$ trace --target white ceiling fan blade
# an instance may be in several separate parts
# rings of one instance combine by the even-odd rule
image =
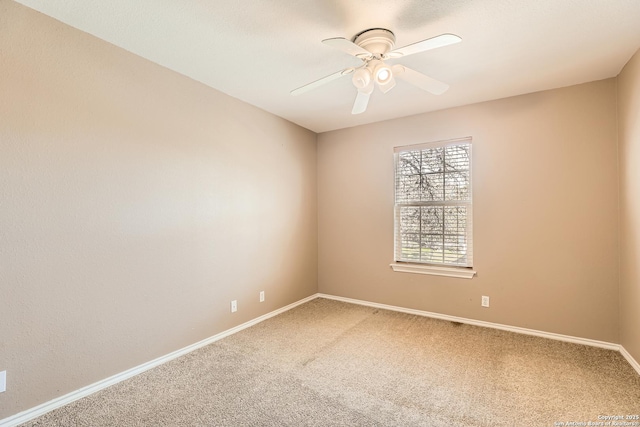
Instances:
[[[293,96],[296,96],[314,89],[332,81],[343,76],[344,75],[352,73],[355,69],[353,68],[348,68],[329,75],[310,83],[293,90],[289,93]]]
[[[332,38],[323,40],[322,43],[330,46],[340,50],[353,56],[363,59],[369,58],[373,56],[370,52],[350,41],[344,38],[339,37],[337,38]]]
[[[370,93],[363,92],[359,90],[353,106],[352,114],[360,114],[366,111],[370,96]]]
[[[459,36],[452,34],[443,34],[432,38],[424,40],[399,48],[387,53],[384,57],[387,58],[396,58],[410,55],[445,46],[461,42],[462,40]]]
[[[411,84],[435,95],[439,95],[447,91],[449,87],[449,85],[427,76],[421,73],[401,65],[394,65],[393,70],[395,76],[404,80]]]

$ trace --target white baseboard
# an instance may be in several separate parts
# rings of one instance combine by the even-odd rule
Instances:
[[[621,345],[620,346],[620,352],[622,355],[635,370],[640,376],[640,363],[634,359],[630,353]]]
[[[0,427],[13,427],[45,414],[50,411],[82,398],[181,356],[243,330],[295,307],[317,298],[323,298],[399,312],[501,330],[579,344],[619,351],[622,355],[640,375],[640,365],[621,345],[600,341],[499,324],[413,309],[318,293],[298,301],[193,344],[128,370],[92,384],[30,409],[4,419],[0,421]]]
[[[535,336],[572,343],[580,344],[619,351],[621,345],[612,343],[565,335],[546,332],[530,329],[477,320],[431,312],[400,307],[354,299],[319,293],[318,297],[377,308],[410,314],[461,323],[513,332],[522,334]]]
[[[476,320],[454,316],[400,307],[348,298],[319,293],[318,297],[377,308],[445,320],[507,331],[567,342],[591,346],[618,351],[636,371],[640,376],[640,365],[622,345],[601,341],[535,330]]]
[[[186,354],[257,324],[263,321],[287,311],[295,307],[317,298],[319,294],[315,294],[266,314],[193,344],[130,369],[82,388],[7,418],[0,420],[0,427],[13,427],[45,414],[48,412],[90,395],[98,391],[127,379]]]

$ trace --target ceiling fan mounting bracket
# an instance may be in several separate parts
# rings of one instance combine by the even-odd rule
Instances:
[[[390,51],[395,46],[395,35],[389,30],[381,28],[371,28],[373,29],[368,29],[356,35],[353,41],[355,44],[377,56],[380,57]]]

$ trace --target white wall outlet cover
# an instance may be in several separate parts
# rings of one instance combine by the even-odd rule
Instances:
[[[481,303],[482,306],[485,307],[489,307],[489,297],[487,296],[482,296]]]
[[[231,300],[231,311],[232,313],[237,311],[237,300],[233,300],[232,302]]]
[[[0,374],[0,393],[6,391],[6,371],[1,371]]]
[[[265,291],[261,291],[259,295],[259,300],[260,302],[264,302],[265,300]]]

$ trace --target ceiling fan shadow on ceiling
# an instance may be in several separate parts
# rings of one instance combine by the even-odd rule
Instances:
[[[438,95],[443,93],[450,87],[446,84],[399,64],[390,66],[384,62],[388,59],[399,58],[437,48],[461,42],[462,38],[453,34],[444,34],[392,50],[395,43],[395,36],[390,30],[379,28],[374,28],[363,31],[356,36],[353,42],[342,37],[326,39],[321,42],[363,60],[361,67],[349,67],[298,88],[291,91],[291,95],[296,96],[317,88],[343,76],[352,74],[352,82],[358,91],[351,114],[359,114],[366,111],[370,96],[376,86],[385,94],[396,85],[396,77],[430,93]]]

